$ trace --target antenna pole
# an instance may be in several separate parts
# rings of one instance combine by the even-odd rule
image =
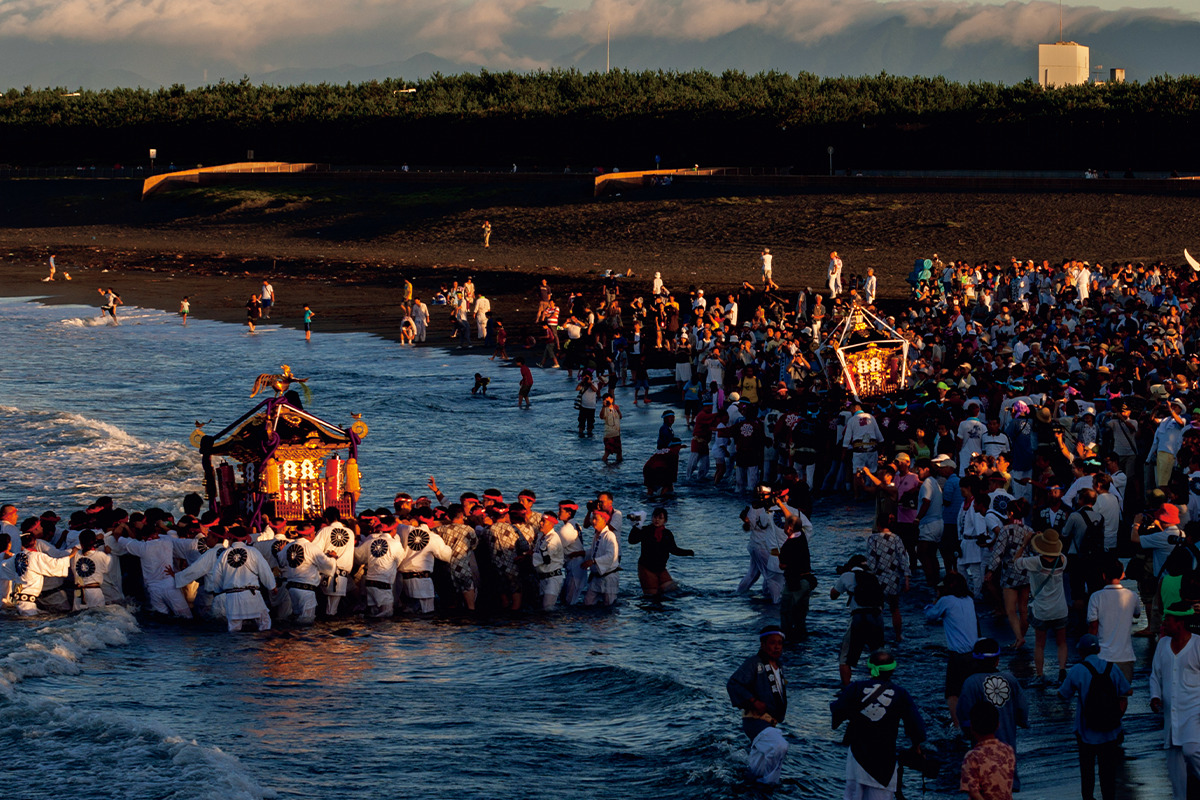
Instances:
[[[611,21],[608,24],[608,29],[606,49],[606,74],[610,71],[611,55]],[[1060,27],[1061,29],[1061,22]]]
[[[1063,27],[1062,4],[1062,0],[1060,0],[1060,32],[1059,43],[1063,42]]]

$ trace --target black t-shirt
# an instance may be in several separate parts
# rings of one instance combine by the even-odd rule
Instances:
[[[811,573],[811,559],[807,536],[803,534],[791,537],[780,547],[779,554],[780,563],[783,568],[786,584],[789,590],[796,590],[800,588],[799,584],[802,577]]]

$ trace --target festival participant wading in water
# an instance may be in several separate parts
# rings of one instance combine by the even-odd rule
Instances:
[[[742,728],[751,743],[747,766],[747,776],[751,781],[770,787],[780,784],[783,761],[788,751],[788,744],[777,727],[784,719],[787,709],[787,682],[783,675],[781,661],[784,639],[782,631],[776,626],[766,626],[759,633],[760,647],[758,653],[748,658],[729,679],[726,688],[733,706],[742,710]]]

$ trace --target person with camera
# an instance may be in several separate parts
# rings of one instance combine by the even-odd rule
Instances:
[[[850,746],[847,756],[845,797],[867,800],[890,800],[900,787],[897,745],[900,723],[914,747],[919,749],[926,739],[925,727],[918,707],[906,690],[894,682],[894,673],[898,663],[889,651],[881,649],[872,652],[868,662],[871,677],[844,686],[830,706],[834,729],[847,722],[846,740]]]
[[[787,496],[780,496],[767,485],[759,485],[756,490],[750,506],[742,511],[743,529],[750,533],[747,548],[750,554],[750,564],[737,589],[738,594],[747,594],[761,576],[765,595],[775,604],[780,603],[785,585],[784,576],[779,564],[777,553],[788,537],[785,527],[787,517],[782,510]],[[789,508],[791,514],[799,513]]]
[[[746,659],[727,682],[727,691],[733,706],[742,710],[742,728],[751,743],[746,774],[755,783],[770,787],[780,784],[783,761],[789,747],[777,726],[783,721],[787,710],[787,682],[783,674],[781,660],[785,634],[776,626],[763,627],[759,634],[760,647],[756,654]]]
[[[628,544],[642,544],[638,564],[638,576],[644,595],[648,597],[660,597],[677,586],[666,568],[670,555],[689,557],[694,555],[694,551],[678,547],[673,534],[666,526],[668,515],[666,508],[658,507],[653,510],[651,524],[643,527],[645,521],[641,512],[631,513],[630,518],[634,524],[628,536]]]
[[[811,521],[802,511],[792,509],[781,502],[778,507],[786,519],[785,528],[788,538],[774,554],[784,575],[785,587],[781,600],[781,628],[790,641],[803,641],[808,638],[807,623],[810,596],[817,586],[817,579],[811,568],[811,556],[809,542],[813,532]]]

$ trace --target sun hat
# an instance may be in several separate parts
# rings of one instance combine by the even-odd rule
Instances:
[[[1058,531],[1051,529],[1047,529],[1041,533],[1034,536],[1032,540],[1032,549],[1040,555],[1047,556],[1057,556],[1062,554],[1062,543],[1060,539]]]

